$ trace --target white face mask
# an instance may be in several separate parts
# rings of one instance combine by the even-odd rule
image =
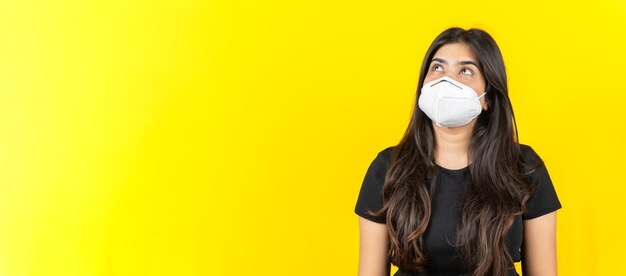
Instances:
[[[441,127],[456,127],[464,125],[468,123],[480,114],[482,110],[479,98],[487,94],[484,92],[481,96],[477,96],[476,92],[470,87],[447,76],[444,76],[423,85],[418,102],[419,108],[437,125]]]

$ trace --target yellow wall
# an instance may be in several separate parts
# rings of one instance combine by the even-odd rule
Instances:
[[[412,107],[420,62],[431,40],[449,26],[484,28],[494,36],[503,51],[522,143],[530,144],[545,160],[564,208],[558,212],[558,265],[562,275],[617,275],[624,272],[620,265],[626,258],[623,207],[626,190],[624,178],[626,90],[623,83],[626,75],[626,1],[561,2],[525,1],[505,5],[500,1],[428,1],[212,1],[0,1],[0,275],[356,275],[358,255],[358,224],[353,209],[366,168],[379,150],[397,143],[406,127]]]

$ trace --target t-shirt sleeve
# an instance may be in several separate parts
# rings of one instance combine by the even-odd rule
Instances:
[[[366,219],[379,223],[386,223],[385,215],[384,214],[380,217],[375,217],[367,213],[367,210],[376,211],[382,208],[382,188],[384,183],[384,179],[387,167],[387,160],[386,155],[387,151],[380,151],[368,167],[360,189],[354,212],[358,215]]]
[[[546,167],[545,164],[543,164],[533,172],[529,177],[530,181],[535,187],[535,191],[529,200],[527,211],[521,216],[524,220],[536,218],[562,208],[562,206],[556,192]],[[531,150],[532,155],[537,153],[531,149]]]

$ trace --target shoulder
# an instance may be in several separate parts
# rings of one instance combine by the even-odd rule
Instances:
[[[375,176],[375,178],[382,178],[386,172],[389,165],[389,161],[391,157],[393,146],[390,146],[380,149],[376,152],[376,155],[370,162],[367,174]]]
[[[528,208],[523,215],[524,220],[535,218],[561,208],[562,207],[552,180],[544,162],[538,153],[530,146],[520,144],[520,153],[521,165],[524,173],[524,177],[528,180],[532,187],[532,194],[528,202]]]
[[[380,210],[383,206],[382,194],[384,189],[385,180],[388,164],[392,151],[392,147],[387,147],[377,151],[376,156],[371,162],[363,180],[355,208],[355,212],[360,216],[378,223],[385,223],[385,218],[384,213],[380,218],[368,212],[373,211]]]
[[[392,151],[393,151],[394,147],[395,146],[389,146],[379,151],[378,154],[380,157],[386,161],[387,161],[390,159]]]
[[[526,176],[531,175],[535,175],[539,172],[545,167],[543,159],[540,156],[530,145],[519,143],[520,149],[520,166],[522,173]]]
[[[538,152],[528,145],[520,144],[520,157],[522,173],[525,178],[534,186],[540,189],[544,189],[548,188],[552,186],[552,182],[548,170],[544,161]]]
[[[540,159],[538,153],[529,145],[520,143],[519,145],[520,147],[520,153],[523,158],[529,158]]]
[[[373,163],[373,165],[380,169],[381,169],[385,170],[389,164],[394,147],[395,146],[388,146],[378,151],[376,156],[372,163]]]

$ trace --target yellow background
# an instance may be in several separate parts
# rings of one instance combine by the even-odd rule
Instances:
[[[494,36],[504,55],[521,142],[530,145],[544,158],[564,208],[558,212],[558,264],[561,275],[616,275],[623,273],[622,262],[626,259],[623,209],[626,193],[625,168],[626,54],[626,3],[622,1],[593,1],[575,2],[527,1],[504,4],[500,1],[217,1],[0,1],[0,275],[356,275],[358,256],[358,224],[353,210],[364,173],[378,151],[398,142],[409,121],[422,57],[434,37],[449,26],[484,28]]]

